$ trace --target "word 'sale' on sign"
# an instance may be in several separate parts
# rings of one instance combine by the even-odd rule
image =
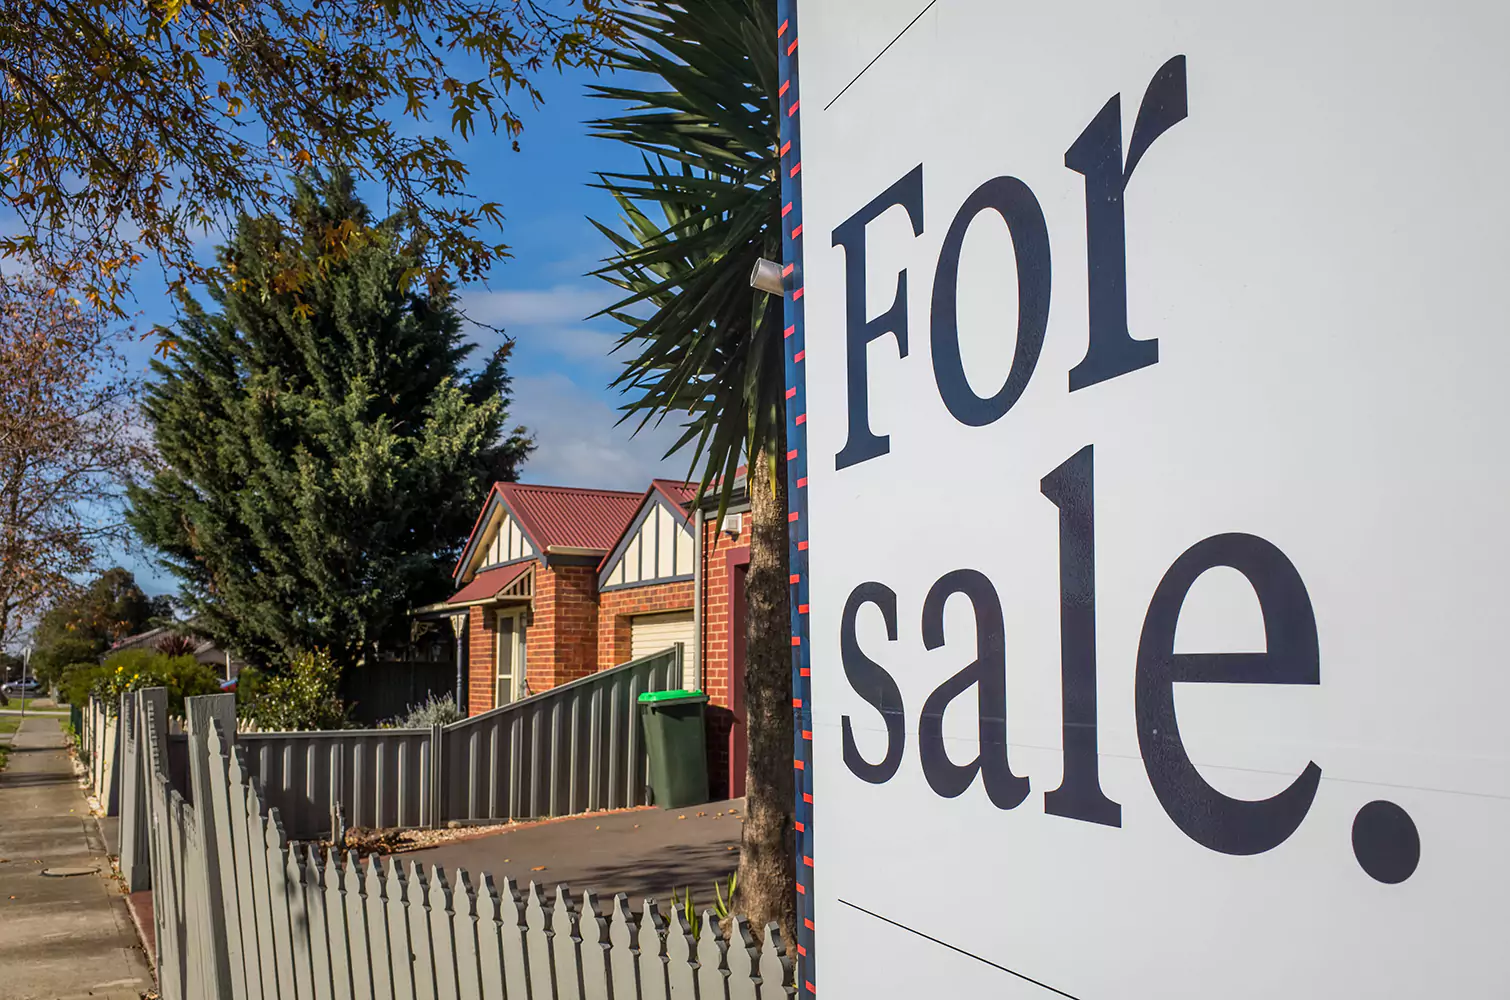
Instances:
[[[1510,268],[1510,191],[1495,166],[1510,157],[1510,64],[1499,51],[1510,17],[1500,6],[1407,2],[1367,16],[1340,0],[1241,9],[1181,0],[1151,8],[1104,1],[1032,8],[980,0],[831,0],[802,9],[802,228],[812,234],[796,260],[803,302],[814,842],[804,891],[814,893],[810,964],[825,995],[1188,998],[1510,996],[1505,895],[1510,892],[1510,672],[1502,669],[1510,555],[1510,465],[1499,460],[1510,404],[1501,384],[1510,338],[1498,290]]]

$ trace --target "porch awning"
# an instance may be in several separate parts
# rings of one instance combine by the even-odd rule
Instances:
[[[499,567],[481,572],[469,583],[449,598],[445,604],[452,606],[463,606],[492,600],[535,566],[535,560],[526,560],[521,562]]]

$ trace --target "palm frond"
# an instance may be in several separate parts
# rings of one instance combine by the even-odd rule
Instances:
[[[611,62],[616,70],[649,77],[645,88],[615,84],[590,87],[593,95],[628,107],[620,114],[590,122],[595,134],[631,145],[643,152],[641,171],[599,175],[599,185],[614,194],[620,213],[617,225],[591,220],[612,246],[612,255],[594,273],[626,294],[600,312],[626,325],[618,347],[632,353],[614,384],[628,396],[621,421],[638,420],[638,429],[677,415],[685,418],[683,431],[668,455],[690,447],[689,477],[698,479],[700,493],[717,481],[721,505],[727,503],[741,458],[769,451],[781,438],[784,391],[779,315],[781,303],[749,288],[749,277],[758,259],[780,257],[780,209],[774,0],[655,0],[621,14],[626,42]]]

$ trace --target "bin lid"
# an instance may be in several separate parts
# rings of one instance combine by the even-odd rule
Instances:
[[[700,691],[681,689],[641,693],[638,697],[638,703],[644,705],[664,705],[695,701],[704,702],[708,701],[708,696]]]

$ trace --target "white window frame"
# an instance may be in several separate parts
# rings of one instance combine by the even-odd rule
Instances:
[[[499,608],[495,613],[494,708],[502,707],[519,699],[523,685],[526,663],[526,609],[520,608]],[[503,671],[504,661],[504,644],[506,639],[510,644],[507,676]],[[509,632],[505,632],[503,622],[507,619],[512,623]],[[508,684],[507,699],[502,697],[504,684]]]

